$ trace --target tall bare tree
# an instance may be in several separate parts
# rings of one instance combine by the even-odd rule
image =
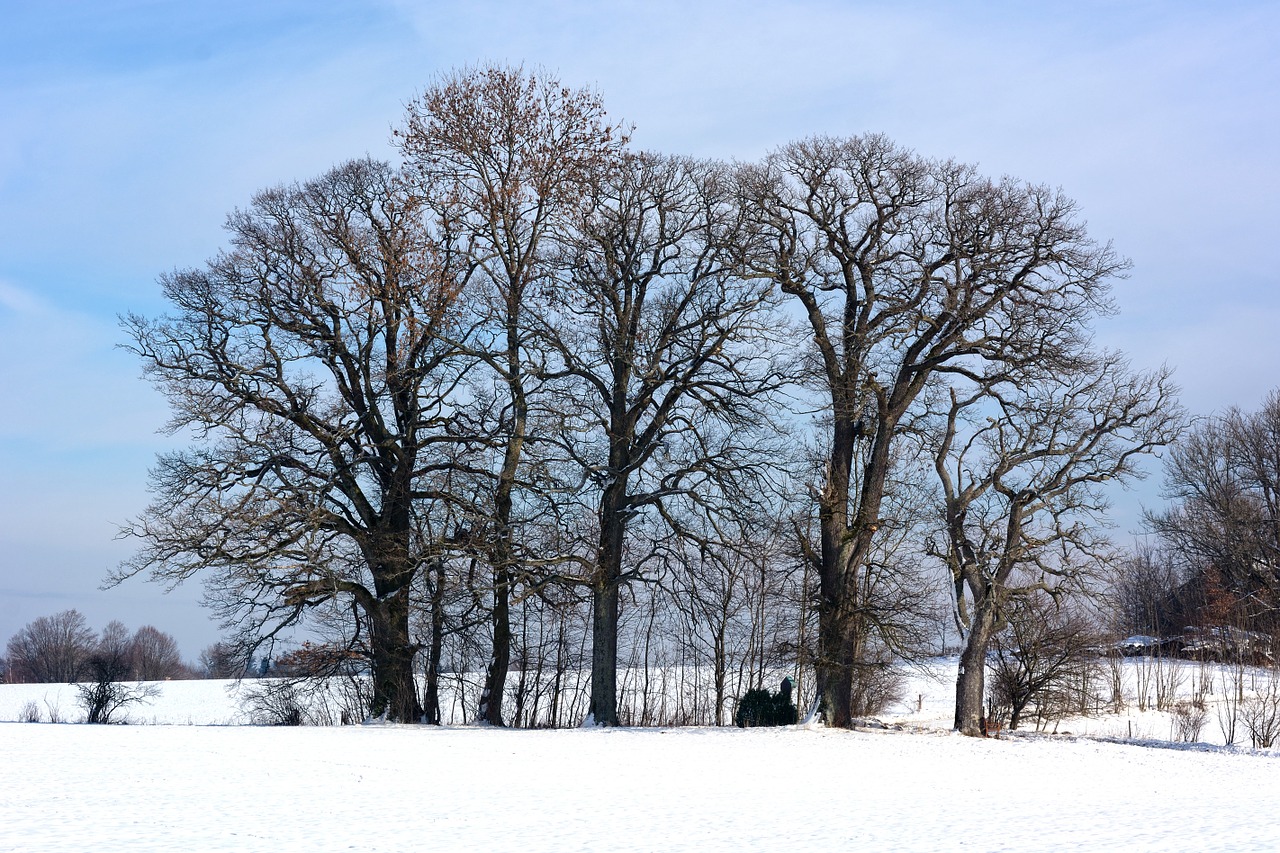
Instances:
[[[452,413],[446,402],[465,371],[455,341],[465,338],[460,297],[469,266],[422,225],[420,213],[388,165],[362,159],[348,163],[309,183],[263,191],[227,221],[232,245],[201,269],[180,270],[160,279],[175,313],[154,320],[131,314],[123,321],[146,373],[167,397],[174,413],[168,429],[193,435],[193,448],[161,456],[150,477],[155,502],[122,532],[141,541],[140,551],[117,570],[115,582],[142,573],[172,585],[202,573],[211,600],[224,619],[251,641],[274,635],[316,607],[340,598],[356,608],[374,678],[371,713],[407,723],[420,720],[409,625],[409,592],[425,558],[413,541],[415,502],[456,441],[444,427]]]
[[[784,146],[759,166],[742,169],[741,191],[755,221],[755,235],[743,260],[750,273],[769,277],[794,299],[809,328],[811,385],[828,419],[827,462],[816,497],[819,509],[819,645],[816,673],[822,717],[831,726],[851,724],[852,659],[857,638],[857,588],[884,520],[882,509],[886,484],[906,417],[933,377],[942,372],[970,370],[985,361],[1024,361],[1037,358],[1044,345],[1074,334],[1083,317],[1104,302],[1108,280],[1125,267],[1109,248],[1090,241],[1071,201],[1050,190],[1011,180],[990,182],[965,165],[925,160],[877,135],[845,139],[815,138]]]
[[[563,417],[559,450],[582,474],[583,493],[594,506],[596,542],[584,544],[585,580],[593,599],[591,719],[598,725],[617,725],[618,610],[620,589],[643,574],[640,562],[660,547],[648,544],[628,563],[628,529],[637,515],[652,514],[678,529],[676,501],[703,515],[751,500],[751,482],[767,463],[767,432],[775,392],[785,379],[774,362],[771,342],[778,322],[763,311],[771,297],[771,282],[738,276],[732,257],[742,223],[722,166],[641,153],[626,158],[597,185],[591,207],[564,242],[565,292],[543,302],[540,335],[552,354],[548,376],[563,389],[557,403]]]
[[[479,712],[482,722],[503,725],[502,703],[510,661],[511,638],[510,600],[521,564],[515,508],[529,437],[529,414],[537,354],[530,351],[527,306],[532,288],[548,281],[548,244],[582,203],[597,176],[608,167],[626,141],[625,133],[608,122],[600,97],[587,89],[570,89],[546,72],[491,65],[450,73],[411,102],[396,139],[423,204],[458,237],[476,271],[477,284],[483,287],[484,335],[476,338],[471,352],[489,368],[498,390],[496,397],[477,391],[485,412],[489,446],[495,454],[488,505],[473,507],[477,523],[483,522],[484,553],[492,571],[492,653]]]
[[[1075,587],[1091,572],[1096,574],[1111,551],[1105,535],[1107,502],[1103,482],[1125,483],[1143,475],[1138,460],[1174,440],[1185,420],[1166,370],[1135,375],[1119,355],[1108,353],[1091,359],[1080,357],[1066,375],[1040,371],[1039,378],[1015,373],[1020,381],[985,382],[967,393],[951,389],[934,458],[941,494],[946,547],[938,550],[953,577],[956,620],[964,642],[957,680],[955,728],[965,735],[985,735],[985,675],[987,655],[993,636],[1002,629],[1015,599],[1038,593],[1059,593]]]

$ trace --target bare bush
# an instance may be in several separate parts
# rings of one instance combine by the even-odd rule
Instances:
[[[1233,746],[1237,739],[1241,704],[1243,700],[1244,668],[1242,663],[1237,662],[1221,672],[1222,701],[1218,703],[1218,723],[1223,736],[1225,745]]]
[[[1140,711],[1154,709],[1162,711],[1171,711],[1178,698],[1185,681],[1182,661],[1162,653],[1157,654],[1138,658],[1135,673],[1137,706]]]
[[[372,688],[369,677],[354,674],[347,676],[258,679],[246,686],[239,703],[254,725],[275,726],[324,726],[353,724],[366,718],[372,695]]]
[[[76,685],[79,703],[86,715],[85,723],[94,724],[108,724],[121,721],[116,715],[121,710],[130,705],[143,702],[160,694],[158,686],[139,683],[131,686],[120,681],[128,671],[128,662],[120,657],[102,651],[91,656],[87,665],[90,681]]]
[[[252,724],[267,726],[302,726],[306,720],[302,699],[297,681],[290,679],[259,679],[246,687],[240,701],[241,707],[246,711]]]
[[[1207,705],[1202,698],[1178,700],[1173,707],[1175,731],[1178,741],[1188,743],[1199,741],[1201,733],[1208,719]]]
[[[884,652],[873,660],[856,666],[853,678],[852,712],[856,718],[876,715],[903,698],[905,687],[905,680],[888,653]]]
[[[1124,658],[1117,654],[1108,654],[1106,658],[1107,670],[1107,686],[1110,694],[1109,700],[1113,713],[1119,714],[1125,709],[1124,680],[1123,676],[1124,666]]]
[[[1061,607],[1047,596],[1029,595],[1016,601],[1009,613],[1007,629],[994,637],[989,708],[1000,713],[998,719],[1007,714],[1011,731],[1018,728],[1025,710],[1034,708],[1039,725],[1074,713],[1086,713],[1097,701],[1097,684],[1102,673],[1097,652],[1097,632],[1080,612]]]
[[[19,721],[26,723],[37,723],[41,722],[41,714],[39,706],[33,701],[27,701],[19,712]]]
[[[1158,656],[1154,658],[1156,665],[1155,689],[1156,693],[1156,709],[1162,711],[1169,711],[1174,708],[1185,681],[1183,662],[1177,659],[1163,656]]]
[[[1280,736],[1280,679],[1274,671],[1269,673],[1264,682],[1254,694],[1246,697],[1241,704],[1240,715],[1245,728],[1249,732],[1253,748],[1270,748]]]

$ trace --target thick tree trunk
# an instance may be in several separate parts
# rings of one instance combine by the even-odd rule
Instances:
[[[414,648],[410,639],[409,627],[408,588],[404,589],[381,601],[377,612],[371,615],[371,636],[373,695],[370,710],[372,716],[395,722],[416,723],[422,721],[423,711],[419,703],[413,666]]]
[[[411,585],[417,566],[411,555],[409,502],[406,488],[391,491],[386,499],[385,528],[368,543],[366,552],[374,582],[375,599],[365,605],[370,621],[370,638],[373,691],[370,712],[373,717],[384,717],[391,722],[420,723],[423,716],[413,666],[416,648],[411,639],[409,624]]]
[[[882,411],[865,465],[854,517],[850,519],[852,472],[856,444],[863,434],[863,422],[841,414],[846,404],[839,403],[833,431],[833,442],[826,483],[819,500],[821,546],[818,657],[815,663],[815,679],[819,697],[819,710],[826,725],[845,728],[853,724],[853,691],[859,651],[868,622],[860,611],[865,605],[860,580],[880,523],[879,515],[889,465],[889,439],[905,402],[889,412]]]
[[[593,588],[592,657],[591,699],[589,709],[590,723],[599,726],[618,726],[617,701],[617,661],[619,598],[619,589],[615,583],[608,582],[604,586]]]
[[[851,705],[853,680],[852,659],[855,612],[850,605],[851,595],[856,589],[856,579],[848,576],[853,567],[852,538],[848,526],[851,474],[855,435],[854,426],[848,417],[837,417],[833,429],[833,440],[826,481],[820,499],[820,544],[821,548],[818,649],[815,664],[815,681],[820,716],[826,725],[836,727],[852,726],[852,710]]]
[[[1021,715],[1026,706],[1026,702],[1017,702],[1012,706],[1010,717],[1010,723],[1009,730],[1013,731],[1017,730],[1021,720]]]
[[[855,628],[852,615],[835,606],[822,608],[819,617],[819,650],[815,666],[815,682],[819,700],[819,712],[827,726],[848,728],[852,725],[853,661],[854,634]]]
[[[984,602],[976,605],[974,615],[960,660],[957,681],[954,728],[962,734],[974,737],[984,737],[987,733],[985,710],[985,672],[987,652],[993,632],[994,616],[991,606]]]

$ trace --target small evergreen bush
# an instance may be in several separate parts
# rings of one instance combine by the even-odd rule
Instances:
[[[795,724],[798,720],[798,712],[790,697],[790,686],[788,682],[780,693],[772,693],[764,689],[749,689],[739,702],[734,723],[739,727],[751,727],[778,726]]]

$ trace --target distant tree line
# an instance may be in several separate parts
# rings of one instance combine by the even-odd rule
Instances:
[[[1116,619],[1123,630],[1176,641],[1191,630],[1227,628],[1254,633],[1267,640],[1280,635],[1280,391],[1272,391],[1256,413],[1234,408],[1197,422],[1164,459],[1166,507],[1146,512],[1147,540],[1121,565],[1114,584]],[[1230,632],[1219,635],[1225,641]]]
[[[306,183],[267,189],[227,219],[228,247],[204,265],[161,277],[170,315],[124,319],[131,347],[173,408],[170,428],[197,436],[192,448],[162,455],[152,473],[153,504],[126,528],[140,548],[113,579],[143,574],[170,584],[199,576],[229,633],[227,659],[247,660],[298,627],[314,640],[289,656],[288,671],[312,675],[368,673],[367,714],[405,722],[440,722],[442,689],[459,673],[484,673],[465,717],[495,725],[653,722],[649,696],[677,697],[676,721],[731,721],[733,699],[792,674],[797,697],[831,726],[848,726],[886,701],[894,663],[935,647],[948,622],[963,644],[955,723],[966,735],[983,733],[986,659],[1013,615],[1085,589],[1117,558],[1106,536],[1106,484],[1140,477],[1139,459],[1174,440],[1186,421],[1166,370],[1143,372],[1092,344],[1091,320],[1111,310],[1109,288],[1128,263],[1088,235],[1073,202],[1058,191],[1009,178],[992,181],[965,164],[924,158],[880,136],[802,139],[755,163],[731,164],[632,150],[626,127],[609,119],[598,95],[524,68],[478,67],[444,76],[411,102],[394,138],[399,164],[356,159]]]
[[[93,631],[82,614],[74,609],[35,619],[8,639],[1,663],[5,681],[9,683],[73,683],[90,680],[100,671],[109,671],[113,680],[150,681],[196,677],[197,673],[182,661],[176,641],[172,636],[147,624],[130,633],[123,623],[113,620],[99,633]]]

